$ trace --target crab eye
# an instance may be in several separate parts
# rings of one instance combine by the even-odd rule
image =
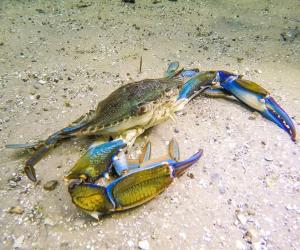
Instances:
[[[165,96],[168,98],[172,97],[172,96],[174,93],[173,89],[171,88],[167,88],[165,91]]]
[[[140,108],[139,106],[138,114],[141,115],[145,113],[146,113],[146,106],[141,106]]]
[[[141,104],[138,108],[137,114],[140,115],[142,115],[148,112],[151,108],[151,103],[146,103],[148,104]]]

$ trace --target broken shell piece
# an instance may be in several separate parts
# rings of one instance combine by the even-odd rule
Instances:
[[[24,209],[19,206],[14,206],[16,207],[11,207],[8,212],[12,214],[23,214],[24,210]]]
[[[243,225],[245,225],[247,223],[248,219],[244,213],[239,210],[236,210],[236,216],[239,222]]]
[[[253,228],[249,228],[246,232],[243,237],[246,242],[250,244],[254,243],[253,242],[253,241],[257,241],[258,239],[258,234],[257,230]]]
[[[247,118],[250,120],[255,120],[260,114],[256,111],[252,112],[252,114]]]

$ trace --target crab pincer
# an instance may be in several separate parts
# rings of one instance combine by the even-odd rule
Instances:
[[[122,160],[122,164],[114,162],[117,155],[112,157],[112,167],[119,175],[106,186],[101,186],[92,182],[88,182],[82,178],[70,180],[68,189],[74,204],[81,209],[97,219],[100,215],[112,213],[113,212],[126,210],[140,205],[152,199],[162,192],[173,182],[174,178],[181,176],[190,166],[199,160],[203,152],[201,149],[193,155],[185,160],[179,161],[179,149],[176,141],[172,140],[169,145],[169,157],[163,157],[163,160],[159,159],[155,160],[150,159],[149,147],[150,143],[147,143],[142,154],[143,161],[133,167],[129,163],[127,166],[127,172],[120,172],[120,170],[126,168],[127,160]],[[123,150],[118,153],[123,155]]]
[[[147,202],[155,197],[165,190],[173,181],[177,177],[181,175],[194,163],[199,160],[202,154],[202,150],[199,150],[197,153],[185,160],[177,162],[173,160],[159,162],[145,166],[142,168],[134,170],[114,180],[106,187],[90,183],[85,183],[75,180],[69,184],[69,192],[72,198],[72,202],[78,207],[92,216],[98,219],[102,215],[125,210],[136,207]]]
[[[289,116],[281,107],[270,94],[269,92],[262,87],[256,83],[249,80],[244,79],[240,76],[230,75],[228,77],[228,72],[219,71],[217,77],[221,87],[234,96],[239,100],[251,108],[261,113],[263,116],[272,121],[289,134],[292,140],[296,142],[296,130],[294,124],[292,120]]]

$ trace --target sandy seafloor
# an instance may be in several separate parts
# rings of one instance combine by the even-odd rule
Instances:
[[[177,60],[185,67],[198,67],[203,70],[222,69],[239,73],[265,87],[294,119],[297,127],[300,121],[300,0],[196,1],[170,1],[136,0],[136,4],[125,4],[119,1],[16,1],[0,0],[0,7],[0,171],[0,249],[132,249],[143,248],[158,249],[300,249],[300,145],[293,143],[285,132],[261,116],[250,121],[251,111],[235,102],[219,99],[196,97],[178,117],[177,122],[169,121],[157,126],[147,133],[153,144],[155,156],[167,149],[166,143],[174,136],[179,142],[182,156],[186,157],[200,147],[204,149],[204,156],[189,172],[169,187],[166,192],[150,202],[134,210],[107,216],[98,222],[78,210],[71,202],[63,177],[84,151],[91,140],[71,140],[56,148],[36,166],[39,181],[37,185],[30,182],[22,173],[22,165],[29,156],[27,152],[4,149],[6,143],[22,143],[45,138],[96,106],[97,102],[121,85],[134,80],[161,77],[170,60]],[[59,186],[53,191],[44,190],[43,185],[50,180],[59,180]],[[10,207],[19,206],[19,214],[9,213]],[[138,73],[140,56],[143,57],[142,73]]]

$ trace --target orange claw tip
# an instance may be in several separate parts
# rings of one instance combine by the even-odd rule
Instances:
[[[34,182],[36,182],[37,181],[35,169],[34,170],[33,166],[27,165],[24,167],[24,171],[29,179]]]

